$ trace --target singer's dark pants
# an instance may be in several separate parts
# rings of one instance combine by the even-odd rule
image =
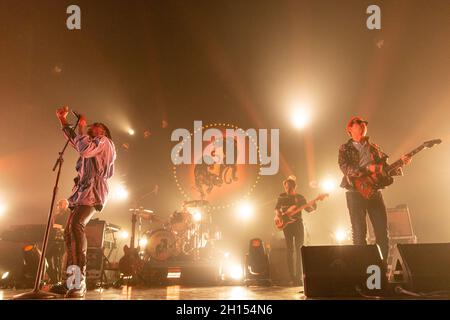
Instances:
[[[387,261],[387,258],[389,250],[389,243],[387,229],[387,212],[381,191],[379,191],[370,199],[365,199],[359,192],[353,191],[346,192],[347,206],[349,211],[352,228],[353,243],[358,245],[367,244],[366,239],[367,228],[366,219],[366,215],[368,215],[373,227],[377,244],[380,248],[384,260]]]
[[[85,233],[85,227],[95,213],[95,208],[91,206],[79,205],[74,208],[71,212],[68,219],[67,225],[64,232],[64,236],[66,245],[67,259],[67,263],[66,268],[72,265],[78,265],[83,275],[85,275],[86,269],[87,241]]]
[[[287,256],[287,260],[288,268],[290,275],[291,279],[295,284],[303,280],[302,264],[301,259],[301,254],[300,250],[303,245],[304,241],[304,227],[302,221],[300,221],[287,225],[283,230],[286,242]],[[294,263],[294,253],[295,255],[295,266]]]

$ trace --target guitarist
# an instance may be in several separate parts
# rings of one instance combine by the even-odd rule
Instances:
[[[367,231],[366,218],[367,213],[373,226],[377,244],[380,248],[384,259],[387,259],[389,248],[387,228],[387,212],[381,191],[377,190],[373,197],[368,199],[364,198],[355,188],[352,182],[352,178],[357,178],[369,174],[378,172],[382,169],[380,165],[386,165],[388,157],[381,149],[378,145],[371,143],[366,135],[368,122],[361,118],[356,116],[351,118],[346,127],[347,132],[351,138],[344,144],[340,146],[338,161],[340,168],[344,175],[340,187],[347,189],[346,197],[352,228],[353,243],[359,245],[366,244],[366,233]],[[404,165],[411,163],[411,157],[403,156],[402,159]],[[403,174],[400,167],[393,175],[399,176]]]
[[[300,250],[304,242],[304,228],[301,213],[299,211],[297,221],[296,221],[286,226],[283,230],[286,243],[288,268],[291,279],[291,285],[302,285],[302,267]],[[299,207],[307,203],[305,197],[297,193],[296,192],[296,180],[294,176],[289,176],[283,183],[285,192],[281,193],[278,198],[275,209],[277,216],[281,217],[284,210],[294,205]],[[316,209],[317,205],[314,203],[312,206],[305,209],[306,211],[311,212]],[[295,248],[296,259],[296,263],[294,266],[294,250]]]

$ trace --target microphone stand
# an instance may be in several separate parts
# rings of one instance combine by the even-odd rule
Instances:
[[[64,161],[63,156],[66,149],[69,143],[69,138],[67,140],[62,150],[61,150],[52,170],[53,172],[57,169],[57,173],[51,201],[51,204],[48,216],[47,224],[43,241],[43,245],[41,255],[40,257],[38,270],[36,275],[34,288],[32,291],[21,294],[16,295],[11,299],[18,300],[51,299],[59,297],[59,295],[44,291],[40,290],[40,286],[44,272],[45,265],[46,259],[46,253],[50,232],[52,225],[54,204],[58,190],[61,168]],[[78,115],[76,123],[73,129],[76,130],[80,119]]]

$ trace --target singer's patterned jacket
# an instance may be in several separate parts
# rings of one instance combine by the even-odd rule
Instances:
[[[366,168],[362,168],[359,166],[360,160],[360,156],[359,152],[353,144],[352,139],[349,139],[348,141],[340,146],[338,160],[339,166],[344,175],[341,182],[341,187],[350,190],[354,189],[351,179],[354,178],[359,177],[367,173]],[[370,145],[370,151],[372,162],[377,164],[386,163],[388,159],[388,155],[382,151],[382,149],[376,144],[369,142],[369,138],[366,136],[367,143],[371,144]],[[401,168],[396,171],[394,175],[403,175]]]

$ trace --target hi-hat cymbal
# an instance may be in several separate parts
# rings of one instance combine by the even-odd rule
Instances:
[[[139,213],[136,215],[145,220],[147,220],[153,223],[162,223],[163,221],[163,219],[157,215],[155,214],[143,212],[141,213]]]
[[[152,210],[141,208],[133,208],[129,209],[130,212],[134,212],[138,211],[139,212],[154,213],[154,211]]]
[[[199,207],[208,206],[211,204],[208,201],[204,200],[191,200],[189,201],[185,201],[183,204],[188,207]]]
[[[142,213],[140,215],[143,219],[148,220],[152,222],[157,223],[163,222],[163,219],[160,217],[154,214]]]

